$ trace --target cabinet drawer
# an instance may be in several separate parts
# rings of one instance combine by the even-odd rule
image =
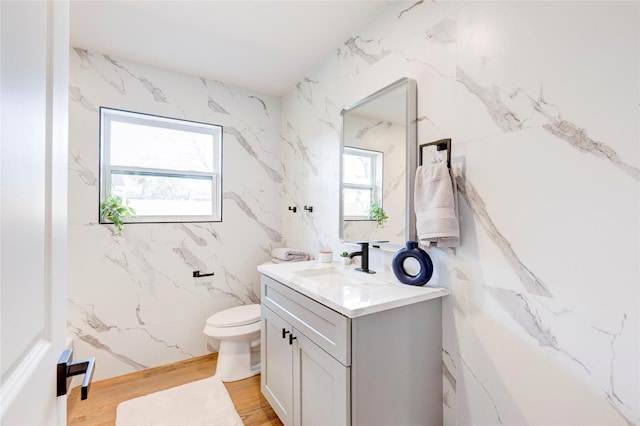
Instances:
[[[307,337],[344,365],[349,366],[351,362],[350,345],[350,320],[346,317],[274,280],[262,274],[261,279],[261,301]]]

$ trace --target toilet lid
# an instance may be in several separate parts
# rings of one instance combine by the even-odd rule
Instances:
[[[234,307],[217,313],[211,316],[207,320],[207,324],[216,327],[231,327],[251,324],[260,321],[260,317],[261,313],[259,304],[252,304],[250,305],[246,305]]]

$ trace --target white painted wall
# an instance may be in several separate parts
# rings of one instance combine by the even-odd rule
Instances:
[[[453,140],[453,162],[459,193],[462,246],[455,250],[429,249],[436,271],[431,283],[451,288],[453,294],[444,301],[443,394],[446,424],[614,425],[639,423],[639,349],[640,167],[638,106],[640,98],[640,4],[636,2],[401,2],[357,33],[283,98],[284,205],[313,204],[314,215],[290,215],[282,227],[287,243],[309,249],[333,248],[335,252],[352,248],[338,244],[338,170],[340,110],[403,76],[416,79],[418,90],[418,140],[425,143],[449,136]],[[377,255],[375,268],[389,267],[390,256]]]

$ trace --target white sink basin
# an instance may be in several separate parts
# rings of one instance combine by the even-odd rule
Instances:
[[[294,272],[294,274],[303,278],[307,278],[311,280],[316,281],[320,284],[331,285],[344,285],[349,283],[358,284],[364,284],[364,280],[358,279],[347,271],[331,267],[332,268],[312,269],[308,269]]]
[[[369,274],[349,269],[339,267],[331,266],[326,268],[310,269],[295,271],[294,274],[302,278],[311,280],[321,285],[334,286],[357,285],[383,284],[383,281],[375,279],[375,274]]]

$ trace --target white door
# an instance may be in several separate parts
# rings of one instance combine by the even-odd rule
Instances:
[[[0,290],[0,425],[50,425],[66,423],[66,397],[56,398],[56,363],[65,344],[66,327],[67,211],[67,154],[69,22],[69,3],[57,1],[2,1],[0,5],[0,83]]]

